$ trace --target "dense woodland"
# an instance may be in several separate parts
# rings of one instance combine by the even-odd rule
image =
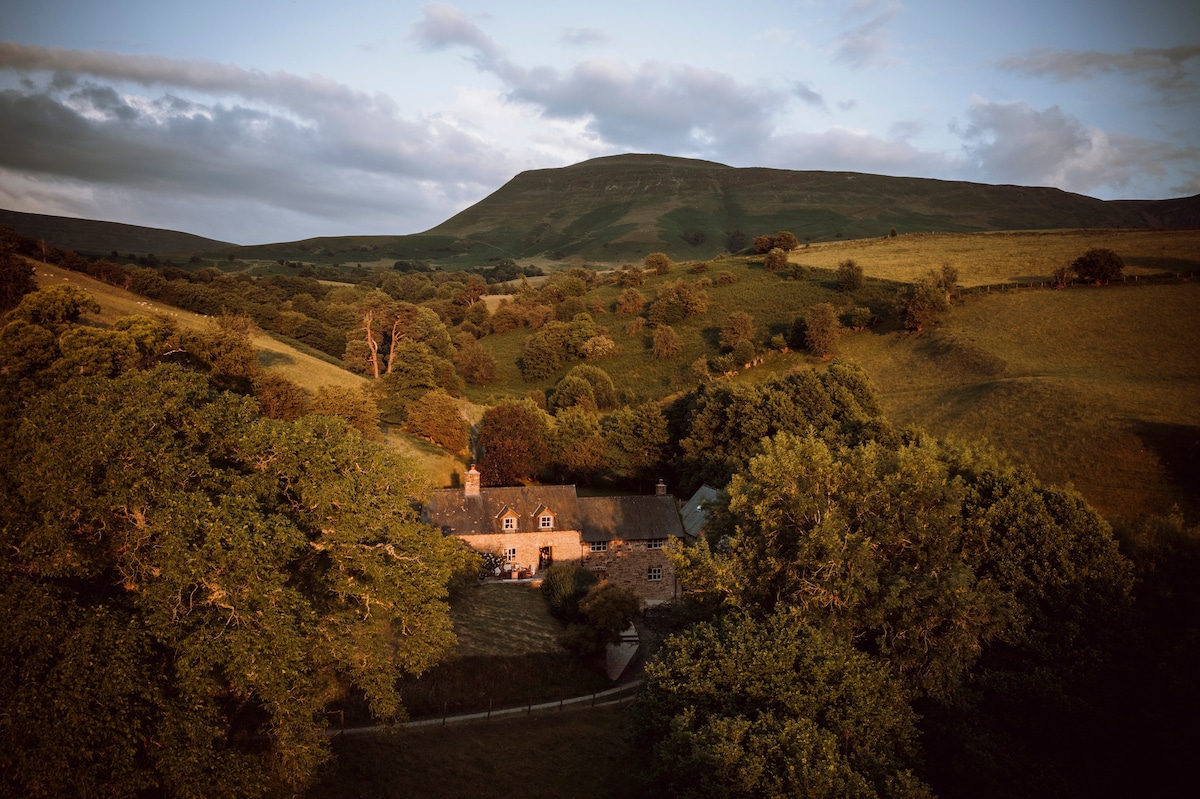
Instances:
[[[1117,532],[1073,490],[1048,486],[988,448],[948,443],[887,421],[867,374],[847,362],[749,381],[721,380],[774,348],[829,354],[841,328],[885,314],[914,331],[942,309],[956,277],[944,269],[850,319],[816,303],[787,330],[765,333],[731,313],[711,354],[690,365],[693,382],[667,399],[623,394],[603,367],[616,338],[597,319],[647,330],[651,358],[673,357],[673,327],[703,314],[728,273],[657,256],[607,275],[581,268],[511,285],[512,301],[489,310],[485,275],[397,269],[375,271],[346,286],[292,274],[258,278],[209,267],[136,266],[52,252],[9,234],[0,253],[0,353],[2,640],[0,648],[0,785],[14,795],[287,795],[310,785],[329,753],[321,732],[334,701],[360,696],[380,720],[403,716],[395,681],[433,666],[452,642],[445,598],[453,577],[474,572],[474,557],[417,520],[417,471],[375,441],[383,419],[458,453],[475,446],[487,484],[540,479],[636,487],[667,474],[683,492],[705,483],[722,488],[706,542],[675,555],[688,596],[658,620],[673,634],[647,668],[647,685],[632,714],[647,789],[677,796],[1081,796],[1159,793],[1184,775],[1200,696],[1191,674],[1200,645],[1200,532],[1180,515],[1142,520]],[[28,254],[214,317],[208,330],[186,331],[163,317],[128,317],[106,328],[80,323],[96,300],[66,285],[35,291]],[[330,390],[311,396],[257,365],[248,338],[252,323],[325,353],[370,379],[370,391]],[[532,389],[491,402],[473,435],[455,397],[498,378],[487,338],[527,330],[518,368]],[[863,278],[851,262],[836,277],[852,286]],[[756,242],[764,261],[788,241]],[[603,305],[590,290],[608,281],[612,303]]]

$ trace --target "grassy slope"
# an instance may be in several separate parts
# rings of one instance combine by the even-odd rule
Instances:
[[[1106,202],[1054,189],[990,185],[840,172],[740,169],[703,161],[651,155],[626,155],[593,159],[570,167],[522,172],[488,197],[425,233],[406,236],[372,236],[324,238],[239,249],[240,257],[366,264],[404,259],[425,260],[445,268],[471,267],[508,257],[539,265],[583,262],[613,264],[639,261],[646,253],[662,249],[678,259],[709,257],[730,247],[729,235],[737,230],[751,237],[787,229],[814,242],[884,236],[893,226],[902,233],[1081,228],[1193,227],[1200,225],[1200,201],[1194,198],[1152,202]]]
[[[622,708],[596,708],[450,727],[398,733],[394,735],[348,738],[335,744],[337,761],[308,796],[332,799],[483,799],[519,797],[526,799],[613,799],[636,796],[627,767],[632,755],[625,737],[629,725]]]
[[[20,212],[0,209],[0,224],[8,225],[22,235],[45,241],[51,245],[80,252],[106,254],[114,250],[123,255],[132,252],[139,255],[154,253],[160,256],[175,254],[189,255],[194,252],[217,248],[236,249],[237,245],[182,232],[134,225]]]
[[[85,316],[84,321],[106,325],[121,317],[132,315],[165,314],[187,329],[201,329],[212,321],[201,315],[151,301],[79,273],[39,263],[36,267],[36,278],[39,286],[58,285],[74,285],[86,290],[96,298],[101,307],[100,314]],[[260,331],[254,335],[252,341],[259,354],[259,360],[268,370],[282,375],[314,394],[321,386],[364,387],[368,381],[329,362],[302,352]],[[388,431],[384,437],[391,448],[415,461],[433,487],[450,485],[455,474],[461,474],[465,470],[459,458],[422,440],[398,431]]]
[[[863,365],[874,379],[894,420],[967,440],[985,438],[1054,483],[1073,482],[1093,504],[1112,515],[1167,511],[1174,502],[1200,508],[1200,487],[1187,476],[1200,470],[1186,446],[1197,441],[1200,376],[1197,365],[1197,285],[1176,284],[975,295],[948,315],[938,330],[915,336],[903,334],[893,324],[843,337],[839,354]],[[608,313],[596,317],[622,348],[618,357],[600,363],[626,397],[659,397],[695,384],[687,369],[695,358],[715,352],[718,327],[731,310],[750,309],[762,333],[781,331],[811,304],[827,301],[842,309],[865,304],[886,315],[897,286],[945,262],[956,265],[963,285],[1045,282],[1052,270],[1092,246],[1110,246],[1126,257],[1131,275],[1167,270],[1200,271],[1200,231],[1068,231],[1059,233],[970,234],[911,236],[812,246],[793,253],[793,261],[815,266],[801,282],[766,272],[751,259],[713,261],[706,277],[727,269],[739,277],[735,285],[710,287],[710,313],[675,326],[685,346],[683,354],[660,362],[649,355],[649,331],[627,337],[622,330],[630,318]],[[482,339],[498,360],[500,381],[472,392],[478,401],[552,388],[554,381],[523,383],[516,364],[529,330]],[[753,379],[794,368],[822,368],[804,353],[770,354],[765,364],[743,372],[737,379]],[[847,295],[835,290],[831,270],[846,257],[857,260],[871,279],[863,290]],[[641,290],[650,298],[661,281],[698,278],[679,266],[671,274],[651,279]],[[593,292],[610,307],[620,289],[608,287]]]

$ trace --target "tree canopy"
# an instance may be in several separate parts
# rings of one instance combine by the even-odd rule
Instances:
[[[76,378],[35,398],[24,414],[6,460],[3,525],[3,712],[9,744],[0,749],[3,783],[26,792],[131,795],[152,787],[177,796],[257,796],[271,786],[304,787],[329,752],[321,733],[326,705],[357,687],[380,719],[403,715],[394,681],[432,666],[453,640],[445,600],[448,578],[471,560],[457,546],[418,520],[408,498],[422,490],[408,466],[332,417],[308,417],[293,424],[262,419],[249,399],[212,391],[205,377],[166,364],[113,377]]]

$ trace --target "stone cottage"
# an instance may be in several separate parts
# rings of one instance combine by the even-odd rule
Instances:
[[[502,575],[534,576],[556,562],[577,562],[603,578],[632,590],[650,605],[676,597],[678,590],[674,572],[665,552],[670,541],[683,542],[685,535],[677,505],[661,482],[653,496],[579,497],[574,486],[564,485],[481,488],[479,472],[473,467],[466,473],[463,488],[436,490],[424,511],[426,520],[447,534],[457,536],[479,552],[499,554],[506,563]]]

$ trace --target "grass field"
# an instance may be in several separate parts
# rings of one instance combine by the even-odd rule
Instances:
[[[1200,511],[1200,308],[1200,285],[1193,283],[1024,291],[975,297],[950,312],[936,330],[919,335],[857,333],[842,340],[841,355],[864,366],[875,381],[890,419],[963,440],[986,439],[1055,484],[1073,483],[1101,512],[1122,517],[1169,510],[1174,503]]]
[[[958,234],[912,234],[895,237],[815,244],[791,253],[791,261],[820,268],[835,269],[842,260],[852,259],[859,263],[867,277],[908,283],[947,262],[958,268],[962,287],[1048,279],[1057,267],[1068,265],[1089,248],[1098,247],[1112,249],[1124,258],[1128,274],[1200,270],[1200,230],[1160,231],[1121,230],[1080,230],[1076,231],[1008,232]]]
[[[177,322],[182,328],[197,330],[211,324],[211,320],[205,316],[155,302],[80,273],[37,263],[36,279],[40,287],[52,285],[73,285],[88,291],[101,306],[100,314],[84,316],[85,321],[107,325],[124,316],[162,314]],[[260,352],[259,359],[268,370],[281,374],[311,393],[326,385],[354,387],[365,385],[366,380],[324,360],[301,352],[261,332],[257,332],[252,339],[253,346]]]
[[[408,799],[451,797],[567,796],[600,799],[635,795],[620,765],[629,762],[625,712],[622,708],[584,708],[440,728],[403,729],[386,734],[347,738],[336,743],[337,760],[310,797],[404,797]],[[539,590],[520,583],[488,583],[456,588],[451,600],[451,615],[459,642],[456,654],[418,679],[401,683],[405,704],[412,719],[509,707],[602,691],[612,685],[597,667],[578,661],[557,642],[563,627],[550,615]]]
[[[628,767],[633,755],[625,736],[629,725],[625,710],[618,708],[589,708],[557,713],[417,731],[403,731],[388,735],[346,738],[335,743],[336,760],[321,782],[307,794],[314,799],[483,799],[519,797],[526,799],[619,799],[638,796]]]
[[[581,695],[608,688],[612,685],[596,665],[581,662],[558,642],[563,626],[551,616],[539,591],[521,583],[486,583],[457,589],[451,599],[451,613],[458,644],[455,654],[418,679],[402,682],[402,694],[410,716],[415,718],[517,706],[529,701],[547,701]]]

